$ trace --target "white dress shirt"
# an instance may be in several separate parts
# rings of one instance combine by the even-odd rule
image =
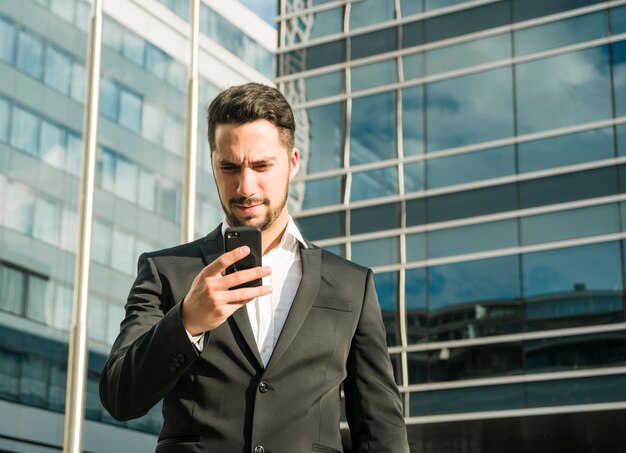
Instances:
[[[246,306],[252,329],[263,364],[267,365],[288,315],[302,276],[299,247],[300,242],[306,248],[305,240],[290,216],[288,225],[278,246],[269,251],[262,259],[262,264],[272,269],[271,275],[263,278],[263,285],[272,287],[272,293],[252,300]],[[188,333],[190,339],[200,351],[204,345],[204,334],[192,336]],[[226,219],[222,224],[222,235],[228,227]]]

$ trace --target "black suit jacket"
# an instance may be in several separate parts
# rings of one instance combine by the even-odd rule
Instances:
[[[124,420],[140,417],[163,398],[164,421],[156,452],[296,453],[316,451],[327,452],[342,451],[340,431],[340,388],[343,384],[354,452],[409,452],[399,396],[386,346],[384,328],[371,271],[309,244],[301,249],[302,279],[287,319],[267,367],[262,365],[246,310],[241,308],[223,324],[205,335],[204,349],[200,352],[190,342],[182,322],[180,305],[198,272],[224,252],[220,227],[205,238],[158,252],[143,254],[139,260],[137,277],[128,297],[126,315],[101,377],[100,392],[102,403],[114,418]]]

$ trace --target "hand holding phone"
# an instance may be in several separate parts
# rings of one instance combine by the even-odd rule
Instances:
[[[250,252],[246,257],[227,267],[225,273],[230,274],[235,272],[260,266],[262,265],[262,251],[261,232],[259,228],[255,227],[244,227],[235,227],[227,228],[224,235],[224,251],[228,252],[244,245],[249,247]],[[236,289],[246,287],[254,287],[262,285],[262,279],[256,279],[231,288],[229,289]]]

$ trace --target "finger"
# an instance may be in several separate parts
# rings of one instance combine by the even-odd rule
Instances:
[[[243,305],[258,297],[261,297],[269,294],[273,291],[271,286],[259,286],[257,287],[247,287],[230,290],[224,293],[220,299],[222,304],[237,305]]]
[[[226,290],[240,285],[246,283],[271,275],[271,268],[266,266],[259,266],[254,268],[242,270],[225,275],[218,283],[220,288]]]
[[[237,262],[249,254],[250,250],[248,246],[242,246],[223,254],[204,268],[201,272],[202,277],[216,276],[222,273],[229,266]]]

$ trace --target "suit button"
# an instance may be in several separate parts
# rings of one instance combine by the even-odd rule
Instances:
[[[269,390],[269,386],[266,381],[261,381],[259,384],[259,390],[261,393],[265,393]],[[261,448],[263,448],[262,446]],[[255,451],[256,453],[256,450]]]
[[[170,366],[170,368],[169,368],[171,372],[175,372],[177,369],[178,368],[174,366]]]
[[[254,453],[264,453],[265,451],[263,446],[258,445],[254,447],[253,452]]]
[[[177,353],[177,358],[180,362],[181,363],[185,363],[186,359],[186,357],[185,355],[181,353]]]

